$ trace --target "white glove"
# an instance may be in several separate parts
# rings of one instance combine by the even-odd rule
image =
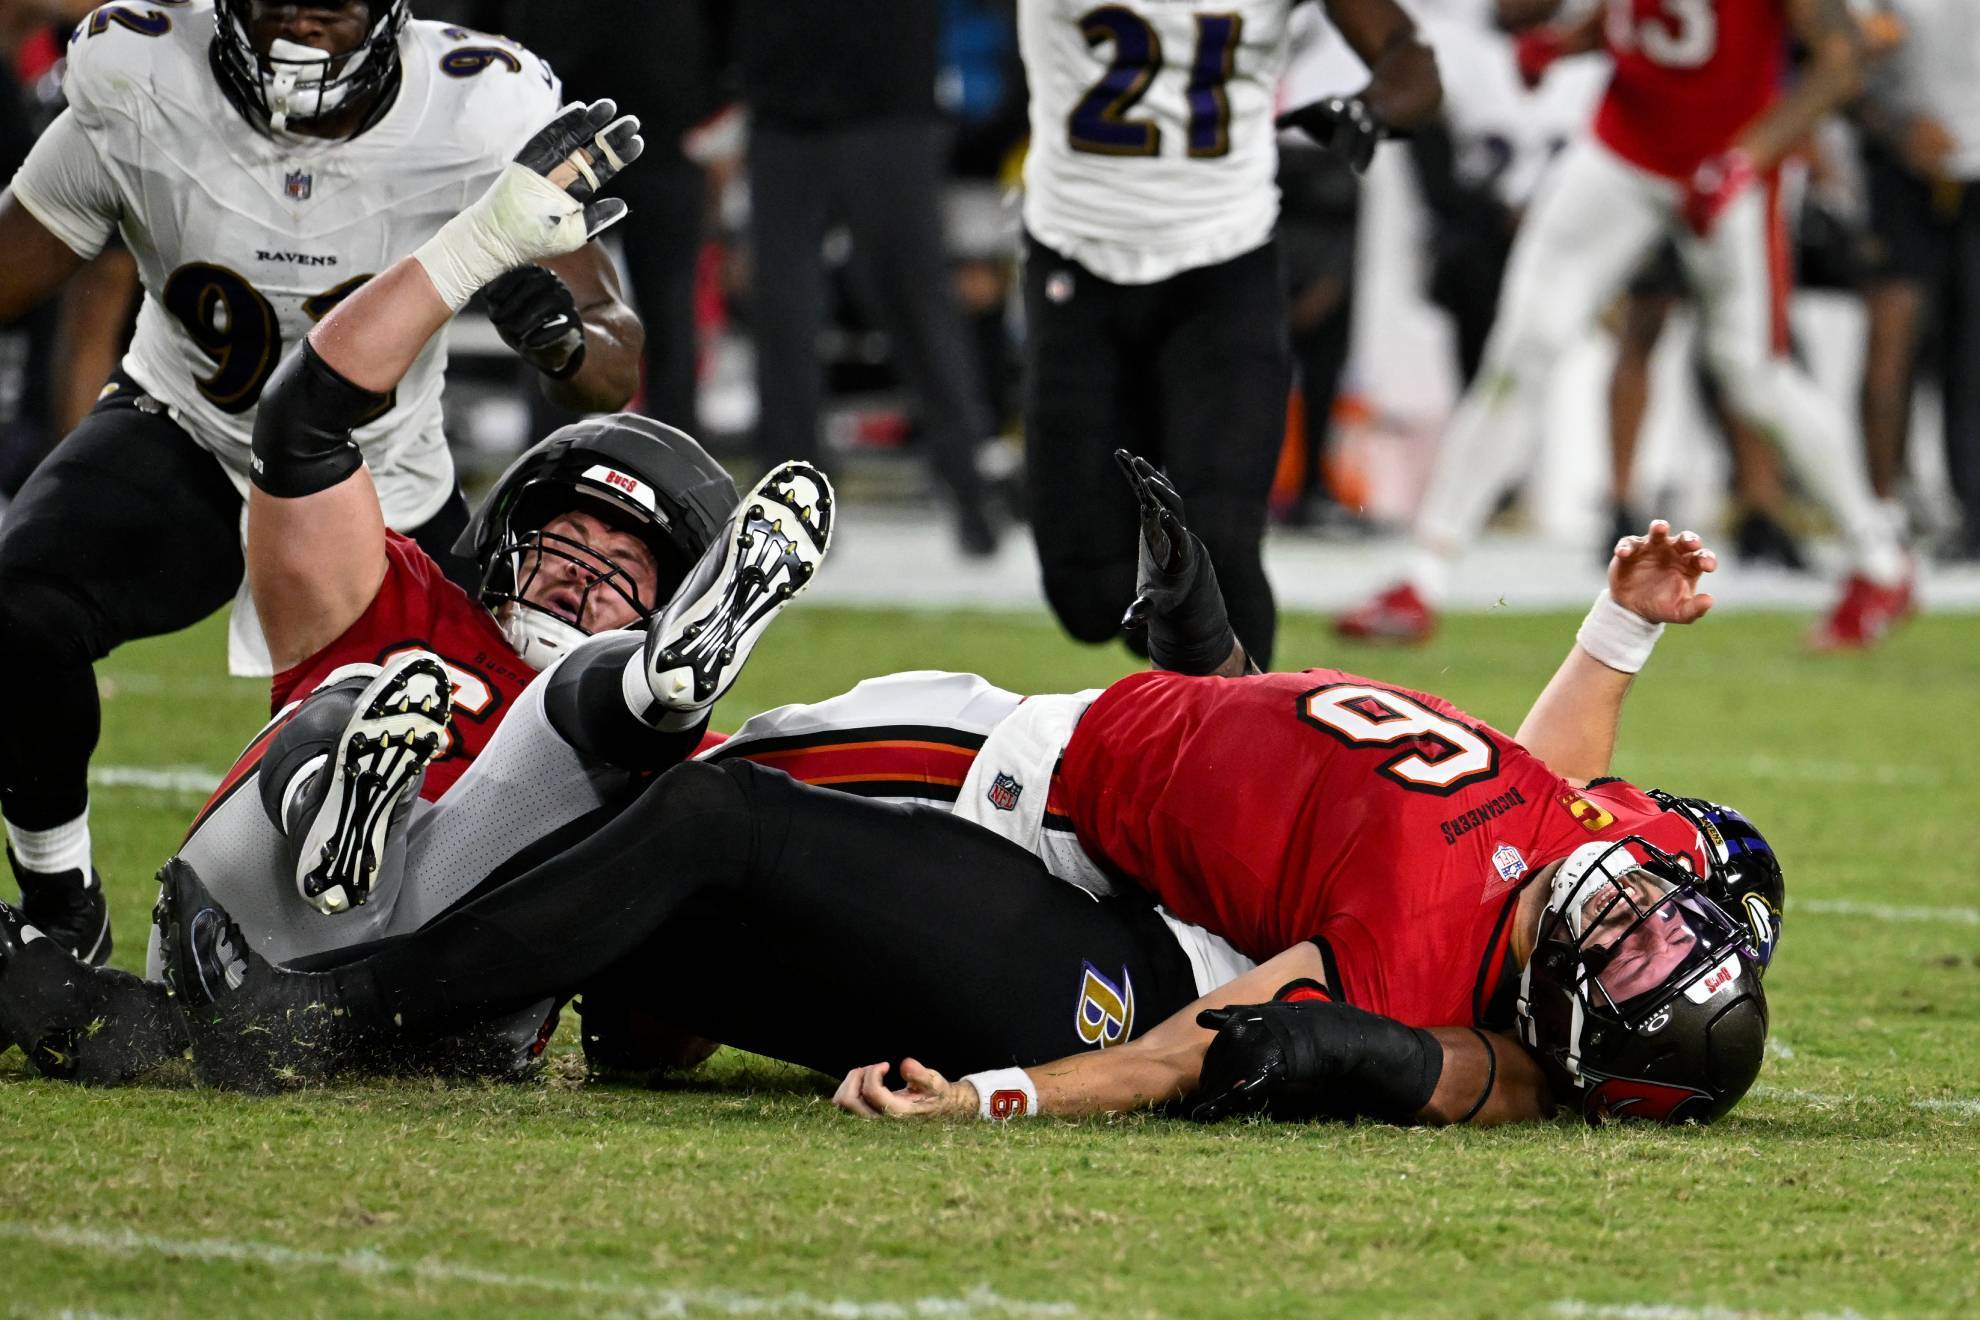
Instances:
[[[529,141],[484,194],[413,253],[450,309],[457,312],[483,285],[506,272],[540,260],[573,252],[628,213],[627,203],[617,198],[596,199],[597,190],[640,155],[644,145],[635,116],[617,117],[617,104],[607,98],[589,104],[571,103]]]

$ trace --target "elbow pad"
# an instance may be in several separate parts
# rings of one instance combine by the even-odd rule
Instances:
[[[363,459],[351,435],[357,427],[376,418],[390,406],[391,396],[359,388],[333,370],[306,339],[301,349],[281,364],[259,402],[252,438],[251,481],[265,493],[281,498],[301,498],[340,484],[362,465]]]
[[[1431,1033],[1328,998],[1214,1009],[1199,1015],[1199,1024],[1219,1031],[1206,1053],[1193,1118],[1212,1120],[1239,1112],[1262,1112],[1281,1119],[1368,1117],[1399,1124],[1413,1123],[1433,1095],[1443,1067],[1443,1048]]]

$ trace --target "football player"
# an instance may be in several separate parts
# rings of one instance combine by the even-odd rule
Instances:
[[[478,203],[332,313],[273,378],[254,428],[247,571],[282,671],[274,682],[277,718],[257,736],[200,814],[172,866],[198,870],[242,912],[255,945],[283,961],[330,956],[341,946],[412,928],[515,863],[515,855],[605,804],[632,776],[539,753],[524,774],[473,774],[501,725],[523,709],[550,720],[575,694],[530,679],[586,637],[632,625],[604,698],[617,714],[613,737],[640,740],[641,768],[677,760],[701,742],[708,712],[774,614],[810,577],[830,531],[829,487],[801,464],[775,469],[739,506],[727,475],[688,436],[635,415],[599,417],[564,428],[528,450],[500,479],[455,547],[479,566],[478,599],[452,585],[417,543],[385,528],[375,484],[352,437],[465,299],[498,272],[574,250],[626,209],[593,193],[641,151],[637,125],[604,102],[569,109],[536,136]],[[184,1034],[158,985],[80,963],[20,912],[0,903],[0,1039],[16,1038],[45,1073],[94,1083],[121,1081],[183,1048]],[[546,1005],[490,1023],[420,1060],[517,1072],[545,1040]]]
[[[1547,40],[1544,55],[1606,46],[1615,58],[1614,73],[1589,135],[1566,148],[1543,184],[1518,234],[1482,370],[1452,420],[1417,519],[1415,555],[1407,579],[1337,620],[1344,636],[1419,642],[1430,636],[1454,557],[1479,532],[1503,490],[1526,464],[1540,433],[1540,409],[1553,366],[1661,241],[1671,237],[1701,299],[1706,354],[1732,414],[1778,443],[1804,482],[1834,513],[1849,545],[1853,568],[1837,604],[1810,637],[1822,649],[1870,646],[1911,610],[1911,569],[1902,544],[1877,505],[1843,416],[1783,350],[1785,275],[1775,244],[1776,166],[1820,119],[1856,93],[1860,80],[1857,30],[1840,0],[1610,0]],[[1790,34],[1810,52],[1808,65],[1790,92],[1779,91]],[[1527,20],[1552,11],[1555,0],[1503,0],[1501,12]]]
[[[1148,453],[1191,492],[1199,527],[1223,577],[1236,629],[1261,663],[1269,663],[1277,617],[1259,553],[1291,379],[1286,295],[1273,230],[1278,211],[1274,98],[1285,68],[1290,0],[1220,3],[1141,0],[1096,6],[1085,0],[1023,0],[1018,9],[1020,48],[1029,79],[1031,142],[1024,170],[1026,497],[1048,603],[1073,638],[1109,641],[1134,593],[1133,508],[1113,482],[1111,452],[1128,445]],[[1326,0],[1326,12],[1372,73],[1362,93],[1299,107],[1284,118],[1363,169],[1382,135],[1417,125],[1436,111],[1441,89],[1433,59],[1395,0]]]
[[[597,832],[406,937],[326,972],[279,972],[249,948],[193,874],[168,875],[161,907],[168,971],[192,1021],[194,1054],[208,1079],[265,1087],[295,1069],[417,1044],[600,976],[637,986],[698,1034],[828,1070],[919,1042],[937,1060],[1039,1064],[1070,1049],[1121,1047],[1027,1080],[1007,1074],[950,1087],[913,1068],[914,1095],[885,1099],[884,1066],[849,1077],[845,1101],[873,1109],[1091,1112],[1187,1094],[1212,1036],[1195,1013],[1269,998],[1285,980],[1310,977],[1359,1014],[1354,1030],[1415,1067],[1403,1092],[1367,1098],[1365,1113],[1496,1122],[1541,1113],[1551,1095],[1586,1106],[1620,1107],[1598,1083],[1623,1073],[1642,1116],[1711,1116],[1739,1097],[1757,1069],[1765,1018],[1757,977],[1778,933],[1779,869],[1737,812],[1582,777],[1605,770],[1622,697],[1657,631],[1642,613],[1688,622],[1711,605],[1692,590],[1711,553],[1661,527],[1618,548],[1615,600],[1605,595],[1520,733],[1565,770],[1436,698],[1332,671],[1236,678],[1154,672],[1097,693],[1020,700],[966,676],[902,675],[840,698],[866,725],[814,708],[779,713],[695,763],[670,769]],[[1160,494],[1150,544],[1150,634],[1158,656],[1221,654],[1224,670],[1244,665],[1193,540]],[[1600,1008],[1634,1037],[1680,994],[1700,1006],[1670,1042],[1724,1019],[1719,1052],[1598,1051],[1578,1034]],[[793,781],[780,763],[829,783],[850,778],[875,747],[892,756],[898,782],[864,784],[875,796],[954,795],[955,813],[857,799]],[[1556,1090],[1505,1032],[1556,982],[1594,1005],[1578,1016],[1552,1005],[1523,1031],[1539,1057],[1565,1060]],[[1604,988],[1550,960],[1538,991],[1522,986],[1533,948],[1552,944],[1635,973]],[[1630,916],[1590,903],[1596,895],[1629,896]],[[1472,1091],[1455,1109],[1438,1088]]]
[[[126,641],[187,627],[236,597],[244,577],[240,526],[257,405],[288,348],[395,256],[421,243],[485,188],[560,101],[556,76],[528,51],[498,38],[410,18],[407,0],[146,0],[101,6],[77,28],[67,54],[66,109],[40,140],[0,201],[0,321],[30,309],[118,233],[137,261],[145,293],[132,345],[93,411],[24,486],[0,536],[0,682],[14,694],[0,718],[0,807],[24,907],[50,938],[98,963],[111,951],[106,909],[91,859],[86,771],[101,721],[92,663]],[[518,273],[490,293],[496,325],[561,402],[587,411],[622,407],[635,389],[640,334],[604,252],[589,246]],[[471,568],[449,552],[467,517],[441,427],[444,342],[434,341],[358,430],[386,518],[462,578]],[[271,673],[244,595],[234,613],[229,660],[237,673]]]

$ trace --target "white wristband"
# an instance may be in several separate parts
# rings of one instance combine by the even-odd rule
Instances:
[[[1032,1115],[1038,1113],[1038,1097],[1036,1087],[1023,1069],[1013,1067],[970,1074],[961,1079],[973,1086],[979,1096],[979,1117],[988,1120],[1005,1120]]]
[[[1577,632],[1576,640],[1583,650],[1600,663],[1619,672],[1634,674],[1643,668],[1664,628],[1664,624],[1652,622],[1615,602],[1605,588],[1598,596]]]
[[[457,313],[482,286],[505,273],[542,258],[576,251],[587,239],[584,206],[560,187],[524,166],[510,162],[483,196],[450,220],[413,254],[448,307]]]

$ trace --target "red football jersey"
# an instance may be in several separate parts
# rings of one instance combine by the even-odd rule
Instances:
[[[512,702],[536,674],[509,645],[488,610],[447,579],[437,563],[412,540],[388,529],[386,536],[387,573],[370,607],[341,636],[314,655],[277,675],[272,685],[271,710],[307,695],[333,669],[351,663],[379,663],[408,649],[430,650],[443,660],[454,682],[452,725],[448,745],[428,767],[420,796],[436,800],[480,753]]]
[[[1436,697],[1332,669],[1231,679],[1145,672],[1113,684],[1084,714],[1065,751],[1052,793],[1090,855],[1148,888],[1173,914],[1223,936],[1246,955],[1262,961],[1311,938],[1320,942],[1335,992],[1356,1005],[1423,1027],[1480,1022],[1499,978],[1515,899],[1526,877],[1584,842],[1636,833],[1702,867],[1700,841],[1683,819],[1619,780],[1579,791],[1507,736]]]
[[[1788,47],[1784,0],[1607,0],[1606,41],[1616,64],[1594,125],[1598,138],[1625,159],[1645,169],[1677,179],[1688,179],[1703,160],[1729,148],[1740,130],[1777,99]]]

